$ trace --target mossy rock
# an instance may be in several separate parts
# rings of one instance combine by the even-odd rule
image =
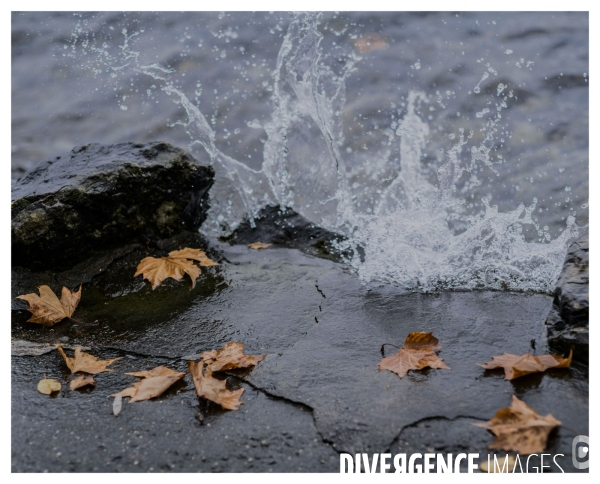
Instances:
[[[201,165],[189,153],[163,142],[152,142],[147,144],[124,143],[111,145],[89,144],[72,150],[70,154],[40,164],[15,184],[12,190],[11,225],[13,265],[35,269],[65,269],[89,257],[89,251],[105,250],[145,238],[166,238],[185,230],[198,229],[205,219],[209,205],[208,192],[214,181],[213,167]]]

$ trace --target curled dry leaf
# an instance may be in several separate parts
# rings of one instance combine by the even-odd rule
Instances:
[[[249,248],[257,250],[264,249],[265,249],[273,245],[272,243],[265,243],[258,241],[247,245]]]
[[[95,381],[93,377],[89,376],[79,375],[70,382],[69,386],[70,390],[74,390],[80,388],[90,385],[95,386]]]
[[[492,369],[503,368],[505,373],[505,380],[511,380],[533,373],[542,372],[552,368],[569,368],[572,361],[572,349],[567,359],[554,354],[548,355],[534,356],[528,353],[521,356],[505,353],[500,356],[493,356],[491,361],[478,365],[485,369]]]
[[[494,454],[494,457],[488,461],[482,461],[479,466],[482,471],[489,473],[506,473],[513,472],[515,468],[517,462],[515,456],[511,455],[502,456],[498,458]]]
[[[164,279],[171,278],[177,280],[181,280],[187,273],[192,281],[194,288],[197,279],[201,272],[200,268],[191,261],[196,260],[202,266],[216,266],[218,264],[207,257],[203,250],[198,249],[184,248],[184,249],[170,252],[168,256],[159,258],[149,257],[144,258],[138,265],[134,277],[142,274],[152,285],[152,290],[161,284]]]
[[[241,403],[240,398],[244,391],[243,387],[234,391],[230,391],[226,389],[226,382],[212,377],[212,371],[206,367],[203,361],[199,363],[192,361],[188,361],[188,365],[189,371],[192,376],[197,395],[220,405],[225,409],[232,410],[237,410]]]
[[[396,354],[382,359],[379,364],[378,370],[388,370],[395,373],[401,378],[405,376],[409,370],[419,370],[427,367],[438,369],[451,369],[438,356],[434,350],[440,349],[439,340],[430,333],[420,332],[411,332],[407,337],[402,348]]]
[[[229,342],[222,349],[206,351],[200,355],[200,359],[207,364],[207,368],[213,372],[224,371],[233,369],[248,368],[257,364],[267,356],[266,354],[257,356],[247,355],[243,355],[244,347],[243,343]]]
[[[80,372],[92,374],[99,374],[97,373],[112,371],[106,368],[108,365],[121,358],[117,358],[106,360],[99,360],[98,357],[95,357],[82,351],[81,347],[76,347],[73,359],[66,355],[61,346],[57,346],[57,349],[61,354],[72,373]]]
[[[54,379],[48,379],[44,378],[38,383],[37,388],[38,392],[48,395],[61,389],[61,383]]]
[[[49,286],[42,285],[38,287],[39,295],[32,293],[16,297],[26,301],[30,304],[28,309],[32,314],[28,322],[38,323],[47,326],[52,326],[57,323],[66,318],[70,318],[74,312],[81,298],[81,284],[77,292],[72,291],[65,287],[62,288],[62,292],[60,301]]]
[[[472,424],[489,430],[497,437],[487,448],[492,449],[498,449],[508,451],[514,451],[520,454],[532,454],[542,452],[545,448],[548,436],[552,429],[562,423],[549,414],[543,417],[530,407],[513,395],[511,406],[498,410],[493,418],[487,422]]]
[[[163,366],[159,366],[151,370],[147,370],[138,372],[126,373],[128,375],[135,376],[143,379],[135,383],[131,386],[112,396],[116,397],[131,397],[129,403],[146,400],[159,396],[177,381],[184,377],[185,373],[175,371]]]

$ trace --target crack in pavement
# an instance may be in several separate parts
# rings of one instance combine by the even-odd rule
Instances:
[[[339,454],[343,453],[337,449],[332,441],[326,439],[318,427],[314,413],[314,408],[302,402],[295,401],[289,398],[275,394],[247,380],[242,377],[225,372],[229,376],[231,376],[247,384],[254,389],[275,400],[301,408],[310,413],[316,433],[320,436],[322,442],[330,446],[333,450]]]
[[[468,415],[456,415],[455,417],[451,418],[441,415],[430,416],[421,418],[414,421],[409,424],[403,426],[398,433],[386,448],[384,452],[391,452],[394,443],[398,442],[401,435],[407,428],[415,427],[421,423],[432,420],[444,420],[450,422],[463,418],[468,418],[476,420],[484,421],[487,419]]]

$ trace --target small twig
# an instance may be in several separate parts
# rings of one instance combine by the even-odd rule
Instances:
[[[393,344],[388,343],[384,343],[381,347],[381,349],[380,349],[382,357],[386,356],[385,355],[384,348],[386,345],[396,347],[394,348],[400,349],[402,349],[401,348]]]

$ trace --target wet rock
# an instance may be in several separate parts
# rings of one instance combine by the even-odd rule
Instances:
[[[279,206],[267,206],[262,209],[253,221],[246,220],[229,236],[220,239],[233,244],[248,244],[258,241],[275,244],[289,248],[295,248],[314,256],[340,261],[341,254],[333,246],[334,242],[345,237],[317,226],[292,209],[283,209]]]
[[[340,458],[330,445],[322,441],[315,428],[310,410],[301,405],[270,397],[235,378],[228,379],[229,389],[244,388],[240,411],[226,411],[197,397],[187,367],[187,362],[145,357],[113,351],[103,351],[95,348],[92,353],[103,358],[122,357],[112,365],[113,371],[95,375],[96,386],[74,391],[67,390],[70,373],[58,352],[54,351],[37,357],[12,357],[12,472],[315,472],[338,472]],[[124,403],[122,411],[117,418],[112,413],[112,398],[106,397],[131,385],[136,379],[123,373],[153,368],[159,365],[186,372],[185,378],[174,385],[158,398],[129,405]],[[44,373],[62,382],[63,390],[51,396],[41,395],[36,388]]]
[[[588,361],[589,329],[589,235],[585,235],[571,245],[567,254],[563,268],[558,280],[552,309],[546,321],[548,332],[549,343],[554,347],[565,352],[572,348],[575,358]]]
[[[155,290],[151,290],[151,285],[140,276],[134,277],[137,266],[142,259],[149,256],[156,257],[166,256],[170,251],[190,247],[203,249],[214,261],[221,261],[221,255],[209,247],[204,237],[198,233],[184,231],[170,238],[158,240],[153,245],[131,244],[98,253],[72,268],[61,272],[45,271],[33,271],[26,268],[12,267],[11,297],[13,332],[23,327],[22,338],[30,341],[45,335],[43,342],[53,344],[53,338],[59,335],[69,338],[82,329],[75,324],[72,328],[69,322],[65,321],[53,327],[52,332],[40,331],[39,325],[25,322],[30,316],[27,302],[16,298],[16,296],[36,292],[39,285],[48,285],[58,295],[63,286],[74,289],[83,284],[82,298],[77,310],[77,318],[84,322],[100,319],[100,327],[113,320],[122,328],[135,327],[141,323],[150,324],[157,321],[164,321],[183,311],[198,297],[206,297],[224,283],[217,267],[203,267],[200,278],[194,289],[188,276],[181,280],[167,279]],[[94,308],[93,313],[100,315],[89,319],[91,315],[85,309],[90,306]],[[100,328],[93,326],[88,329],[93,333]]]
[[[11,225],[13,265],[36,269],[65,269],[89,257],[89,251],[110,249],[127,243],[172,236],[184,229],[191,230],[200,226],[206,217],[208,207],[208,191],[212,185],[214,174],[212,167],[201,165],[185,151],[160,141],[144,144],[124,143],[112,145],[89,144],[75,149],[68,155],[41,163],[15,184],[12,190]]]
[[[83,321],[99,320],[98,326],[75,327],[64,321],[50,329],[26,322],[27,312],[13,312],[12,338],[38,343],[62,342],[89,346],[103,359],[121,356],[111,373],[99,375],[95,389],[61,393],[55,397],[40,396],[35,387],[42,375],[66,379],[69,373],[56,350],[38,357],[13,357],[13,470],[149,470],[160,462],[160,470],[275,470],[338,471],[339,461],[334,452],[413,452],[429,447],[445,452],[483,452],[493,437],[485,429],[471,428],[470,423],[490,419],[499,408],[509,405],[512,392],[543,415],[550,413],[563,422],[547,452],[563,454],[569,462],[574,429],[583,434],[588,434],[588,374],[585,365],[576,362],[571,369],[557,369],[507,382],[502,370],[486,371],[476,365],[504,352],[520,354],[530,351],[530,340],[536,338],[538,355],[547,352],[544,322],[553,301],[548,295],[482,291],[427,294],[407,293],[393,286],[368,289],[341,265],[278,246],[259,251],[209,240],[220,266],[204,268],[194,290],[188,281],[169,281],[155,289],[133,278],[125,255],[107,268],[107,274],[123,262],[123,275],[142,287],[116,296],[99,274],[85,290],[76,317]],[[232,385],[244,385],[243,405],[238,412],[224,412],[195,397],[190,377],[158,399],[125,406],[118,418],[112,416],[109,395],[130,385],[132,378],[123,373],[163,365],[186,372],[186,356],[217,348],[232,340],[243,342],[248,353],[269,355],[246,375],[228,375]],[[416,370],[400,380],[394,373],[377,370],[382,343],[400,344],[410,331],[432,331],[442,344],[440,355],[452,370]],[[427,419],[440,423],[435,439],[417,423]],[[99,436],[77,442],[59,437],[65,434]]]
[[[505,381],[503,371],[485,371],[477,365],[505,352],[519,354],[528,353],[531,339],[538,340],[537,354],[548,352],[541,340],[544,330],[544,321],[552,300],[547,295],[481,291],[428,294],[405,293],[388,286],[366,290],[354,277],[323,270],[317,284],[324,296],[318,315],[319,324],[310,329],[306,336],[280,355],[269,354],[247,377],[252,384],[271,393],[313,407],[317,430],[340,452],[382,452],[389,448],[405,427],[421,420],[436,417],[454,419],[460,416],[483,420],[491,418],[498,409],[510,404],[510,394],[514,393],[542,414],[551,413],[567,426],[586,428],[587,421],[579,416],[588,411],[586,373],[578,368],[528,376],[512,381]],[[452,370],[413,371],[401,380],[395,373],[377,370],[382,343],[401,344],[410,331],[432,331],[442,346],[439,355]],[[440,436],[440,446],[456,453],[461,446],[449,436]],[[479,452],[486,449],[474,441],[470,451]],[[482,440],[491,443],[490,434],[481,429]],[[567,456],[566,437],[558,447]],[[390,348],[386,355],[396,350]]]
[[[203,268],[194,288],[187,277],[180,281],[167,279],[154,290],[141,276],[133,277],[137,263],[147,255],[158,256],[176,248],[175,240],[186,246],[205,248],[204,244],[190,234],[188,238],[176,237],[160,244],[166,251],[141,247],[111,263],[83,286],[82,298],[75,315],[79,321],[99,321],[98,325],[89,327],[73,325],[68,321],[64,321],[47,330],[38,324],[27,323],[30,313],[24,307],[12,312],[12,338],[39,343],[53,343],[59,335],[83,345],[109,347],[132,352],[172,358],[195,354],[220,346],[233,339],[244,342],[248,351],[256,353],[279,353],[303,336],[316,322],[322,297],[314,283],[326,267],[337,267],[333,263],[305,256],[298,251],[273,247],[259,252],[240,245],[232,246],[213,241],[207,254],[221,266]],[[37,279],[38,284],[48,284],[57,292],[63,279]],[[281,305],[286,308],[284,313],[275,309]]]

